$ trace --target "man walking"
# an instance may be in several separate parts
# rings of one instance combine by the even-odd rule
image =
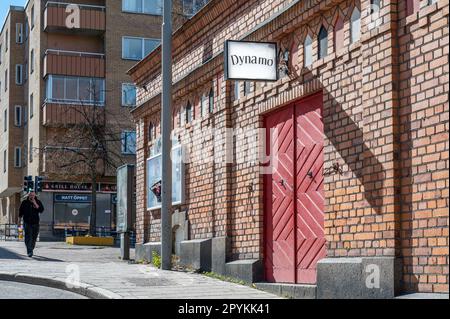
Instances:
[[[22,201],[19,211],[19,218],[23,217],[23,221],[25,234],[25,244],[27,249],[27,253],[28,257],[32,257],[35,246],[36,241],[39,233],[39,220],[40,222],[39,214],[43,212],[44,208],[41,202],[36,198],[36,194],[33,190],[24,201]]]

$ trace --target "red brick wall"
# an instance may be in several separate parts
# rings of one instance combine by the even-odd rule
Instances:
[[[400,102],[400,123],[399,127],[401,151],[401,188],[402,202],[401,211],[402,251],[404,266],[405,289],[412,291],[439,292],[448,292],[449,252],[448,228],[449,208],[449,106],[448,98],[449,86],[449,66],[448,62],[449,46],[449,1],[441,1],[426,7],[426,0],[419,3],[420,9],[407,17],[405,8],[400,8],[398,33],[400,54],[399,58],[400,68],[399,96]]]
[[[284,2],[289,8],[281,13],[282,3],[275,1],[211,1],[198,19],[188,23],[174,36],[174,102],[176,119],[188,100],[195,105],[200,96],[214,85],[216,102],[213,114],[201,117],[197,106],[193,123],[176,129],[183,143],[193,150],[194,160],[212,152],[224,155],[224,145],[212,147],[212,141],[200,142],[200,131],[211,126],[224,133],[226,127],[252,129],[262,128],[262,116],[274,109],[318,91],[323,91],[325,136],[324,146],[325,166],[325,231],[328,247],[328,256],[392,256],[403,262],[403,286],[405,290],[422,291],[448,291],[448,159],[448,63],[447,59],[448,49],[448,3],[441,1],[418,12],[424,16],[406,24],[404,1],[384,1],[376,20],[368,17],[369,0]],[[262,204],[263,187],[259,164],[237,161],[238,153],[233,147],[233,164],[204,164],[196,162],[186,164],[186,202],[180,209],[188,209],[191,239],[227,235],[231,238],[231,259],[264,258],[263,247],[264,208]],[[240,100],[234,101],[233,84],[224,82],[221,51],[225,39],[239,39],[245,35],[246,40],[278,42],[280,47],[291,49],[290,74],[273,83],[252,85],[253,91],[245,95],[242,82],[240,88]],[[156,52],[131,74],[138,83],[148,88],[139,90],[139,100],[142,105],[133,112],[136,119],[159,122],[160,57]],[[159,240],[159,212],[148,213],[144,208],[146,195],[141,185],[138,189],[138,216],[149,216],[149,227],[142,230],[152,240]],[[361,10],[361,38],[356,43],[350,44],[350,17],[355,7]],[[322,24],[328,31],[328,56],[317,61],[317,35]],[[313,39],[313,65],[304,68],[304,41],[308,33]],[[334,27],[339,19],[344,19],[341,49],[335,50]],[[143,138],[139,143],[138,167],[148,155],[148,143]],[[259,142],[249,138],[244,144],[247,152],[257,148]],[[256,25],[276,14],[276,18],[261,27]],[[206,61],[203,55],[211,50],[213,59]],[[214,20],[207,30],[199,26]],[[339,164],[339,172],[332,169],[334,164]],[[144,176],[138,176],[138,183],[143,181]]]

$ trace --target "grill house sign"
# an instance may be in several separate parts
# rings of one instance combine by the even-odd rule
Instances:
[[[229,40],[225,42],[225,80],[232,80],[276,81],[278,76],[277,67],[277,43],[238,41]]]

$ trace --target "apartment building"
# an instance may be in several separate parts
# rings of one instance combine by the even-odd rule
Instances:
[[[85,168],[60,165],[67,157],[71,138],[74,143],[74,148],[81,149],[76,125],[87,121],[86,114],[94,110],[100,115],[105,127],[115,134],[108,146],[108,152],[116,152],[116,165],[135,162],[135,134],[129,111],[136,105],[136,90],[126,71],[150,52],[160,43],[162,2],[157,0],[83,0],[63,1],[29,0],[24,7],[11,7],[2,29],[0,37],[1,75],[1,129],[0,146],[2,165],[0,175],[0,223],[13,223],[17,221],[24,176],[44,176],[43,192],[39,195],[46,209],[41,219],[42,228],[52,230],[73,225],[87,227],[91,206],[91,195],[92,183]],[[101,162],[101,174],[97,184],[97,226],[110,226],[114,224],[115,194],[115,166]],[[200,1],[181,1],[174,4],[174,25],[178,26],[191,15]],[[65,137],[64,146],[60,137]]]

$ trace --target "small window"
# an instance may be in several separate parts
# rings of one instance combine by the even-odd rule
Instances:
[[[33,161],[33,138],[30,138],[29,145],[29,162],[32,163]]]
[[[129,106],[133,107],[136,106],[136,86],[132,84],[122,84],[122,106]]]
[[[22,159],[21,148],[19,147],[15,147],[14,158],[14,167],[16,168],[20,168],[22,165]]]
[[[123,131],[122,134],[121,138],[122,142],[122,154],[124,154],[131,155],[136,154],[136,132],[132,131]]]
[[[34,98],[33,94],[30,95],[29,106],[29,110],[30,120],[34,115]]]
[[[5,109],[4,112],[4,132],[6,132],[8,127],[8,118],[7,109]]]
[[[209,94],[209,112],[212,113],[213,113],[214,109],[214,91],[211,87]]]
[[[370,6],[371,4],[370,10],[370,14],[373,14],[379,12],[381,7],[381,0],[371,0]]]
[[[360,16],[360,12],[358,8],[355,8],[351,16],[351,42],[352,44],[360,40],[361,26]]]
[[[252,92],[252,82],[248,81],[245,81],[244,84],[244,95],[246,96]]]
[[[30,53],[30,73],[31,75],[34,71],[34,49],[32,49]]]
[[[9,44],[9,32],[10,31],[6,30],[5,35],[5,52],[9,51],[8,50]]]
[[[7,150],[4,150],[3,155],[3,172],[6,173],[7,169]]]
[[[307,36],[304,43],[304,65],[306,66],[310,66],[312,63],[312,39],[308,34]]]
[[[148,129],[148,137],[149,141],[153,141],[153,140],[155,136],[155,129],[153,123],[150,122]]]
[[[325,58],[328,54],[328,33],[326,29],[325,29],[323,25],[320,29],[318,36],[318,43],[319,47],[318,50],[319,59]]]
[[[23,24],[21,23],[16,23],[16,43],[21,44],[23,43]]]
[[[206,94],[203,94],[201,98],[201,116],[205,116],[209,111],[208,103],[208,98]]]
[[[190,102],[189,100],[186,106],[185,113],[185,123],[191,123],[193,119],[193,113],[192,106]]]
[[[5,80],[4,78],[5,82],[5,86],[4,84],[5,88],[5,93],[8,89],[8,81],[9,83],[8,79],[9,81],[8,76],[8,70],[5,70]]]
[[[234,81],[234,101],[236,101],[240,99],[240,82],[238,81]]]
[[[18,127],[21,127],[22,125],[22,106],[18,105],[16,105],[14,109],[15,110],[14,119],[14,125]]]
[[[23,83],[23,65],[19,64],[17,65],[16,66],[16,77],[15,75],[16,80],[16,84],[18,85],[22,85]]]
[[[31,29],[35,28],[34,27],[35,21],[35,15],[34,4],[31,9],[31,14],[30,12],[31,20]]]

